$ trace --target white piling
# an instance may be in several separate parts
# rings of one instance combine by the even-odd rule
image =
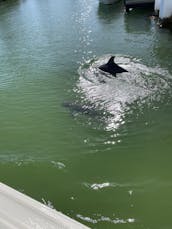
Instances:
[[[159,15],[160,19],[168,18],[172,16],[172,0],[159,0],[159,7],[160,7],[159,11]]]
[[[155,0],[155,11],[159,11],[160,10],[160,6],[161,0]]]

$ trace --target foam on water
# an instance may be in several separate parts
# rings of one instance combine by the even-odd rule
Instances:
[[[123,224],[134,223],[137,221],[133,218],[124,219],[116,218],[111,218],[107,216],[104,216],[100,214],[98,214],[93,218],[86,216],[80,215],[82,214],[77,214],[77,218],[81,219],[82,220],[87,222],[91,222],[92,224],[96,224],[100,222],[108,222],[114,224]]]
[[[111,115],[107,117],[106,122],[106,130],[114,130],[118,128],[121,124],[124,124],[124,118],[126,113],[130,108],[136,101],[138,106],[144,104],[151,106],[151,103],[161,101],[163,94],[169,93],[169,89],[171,88],[171,77],[167,70],[164,70],[158,67],[149,67],[141,63],[141,61],[131,57],[127,56],[116,55],[115,62],[128,71],[127,73],[117,74],[117,77],[114,77],[107,73],[102,72],[98,67],[103,64],[107,62],[111,55],[106,55],[97,59],[89,61],[81,66],[78,71],[79,75],[79,79],[77,84],[78,92],[83,94],[84,102],[94,104],[95,107],[104,110]]]

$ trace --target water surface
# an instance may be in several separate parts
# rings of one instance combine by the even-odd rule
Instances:
[[[172,132],[171,116],[172,112],[171,104],[172,100],[172,69],[171,65],[172,53],[171,49],[172,35],[170,31],[158,29],[155,21],[150,18],[151,10],[135,10],[126,15],[120,2],[113,6],[101,6],[96,0],[64,0],[54,1],[18,0],[10,1],[0,1],[0,96],[1,100],[0,119],[0,180],[9,185],[93,228],[102,229],[109,228],[156,229],[171,228],[172,188],[171,162]],[[116,78],[104,74],[98,70],[98,65],[107,61],[111,54],[116,55],[116,62],[127,69],[130,73],[124,73]]]

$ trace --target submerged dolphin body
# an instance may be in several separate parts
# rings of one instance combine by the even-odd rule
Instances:
[[[108,118],[106,117],[111,117],[115,116],[102,109],[101,110],[97,108],[92,104],[88,105],[83,105],[78,103],[72,102],[63,102],[62,105],[63,107],[68,108],[73,116],[75,116],[79,114],[89,116],[91,118],[99,120],[101,119],[102,120]]]
[[[69,102],[63,102],[62,106],[63,104],[63,108],[64,107],[68,108],[72,113],[79,113],[91,116],[93,117],[98,116],[102,116],[102,112],[101,112],[97,110],[93,107],[85,106],[77,103]]]
[[[118,65],[114,62],[114,56],[112,56],[107,63],[100,66],[99,65],[99,69],[105,72],[107,72],[116,77],[116,74],[119,73],[128,72],[128,71]]]

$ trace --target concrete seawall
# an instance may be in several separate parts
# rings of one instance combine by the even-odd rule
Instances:
[[[48,207],[45,205],[19,192],[0,182],[0,204],[1,208],[0,209],[0,228],[7,229],[89,229],[89,228],[57,211]]]

